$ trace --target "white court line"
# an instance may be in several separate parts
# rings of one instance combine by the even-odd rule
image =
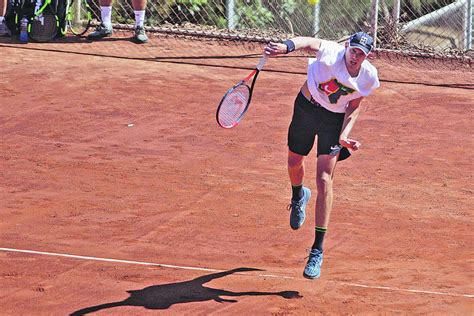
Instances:
[[[130,264],[152,266],[177,269],[193,270],[211,272],[225,272],[225,270],[221,270],[206,268],[193,267],[172,265],[166,264],[154,263],[135,261],[115,259],[104,258],[66,254],[29,250],[6,248],[0,248],[0,251],[11,252],[34,254],[39,255],[43,255],[63,257],[86,260],[110,262]],[[434,295],[474,298],[474,294],[461,294],[445,292],[431,291],[426,290],[406,289],[393,287],[377,286],[368,285],[353,283],[333,281],[326,281],[329,282],[354,287],[392,291]],[[256,274],[260,277],[268,277],[282,279],[297,279],[293,277],[277,275],[265,274]],[[236,273],[242,275],[250,276],[252,275],[241,273]]]
[[[444,292],[430,291],[423,290],[409,289],[405,289],[393,287],[377,286],[371,286],[359,284],[342,282],[337,282],[344,285],[346,285],[356,287],[375,289],[387,290],[392,291],[399,291],[415,293],[428,294],[436,295],[451,296],[474,298],[474,295],[470,294],[460,294]]]

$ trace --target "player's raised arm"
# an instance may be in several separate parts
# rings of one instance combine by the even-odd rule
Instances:
[[[264,49],[265,54],[272,55],[286,54],[296,50],[308,50],[314,52],[319,51],[321,44],[321,39],[310,37],[296,37],[283,41],[285,42],[278,43],[274,42],[270,42]]]

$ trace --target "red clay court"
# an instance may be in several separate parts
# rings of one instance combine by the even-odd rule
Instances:
[[[155,314],[200,315],[413,314],[468,315],[474,310],[473,167],[474,76],[471,64],[446,59],[412,58],[388,54],[377,54],[371,61],[378,67],[382,86],[363,103],[363,111],[352,134],[363,146],[352,158],[337,165],[335,184],[335,202],[326,243],[322,278],[313,282],[302,277],[307,251],[313,240],[315,198],[311,199],[307,222],[298,232],[290,230],[287,206],[291,195],[286,168],[286,135],[295,95],[305,79],[305,58],[271,58],[257,82],[251,108],[239,126],[227,131],[216,126],[215,109],[224,92],[247,74],[257,62],[262,46],[193,42],[185,39],[153,38],[149,45],[138,46],[119,36],[95,44],[73,39],[57,43],[20,45],[4,40],[0,43],[0,133],[2,137],[0,163],[0,304],[3,315],[151,315]],[[315,192],[315,152],[308,157],[306,184]]]

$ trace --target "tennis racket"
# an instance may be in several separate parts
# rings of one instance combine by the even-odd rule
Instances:
[[[250,74],[227,91],[220,102],[216,114],[216,119],[219,126],[229,129],[237,126],[244,116],[248,109],[250,104],[255,83],[259,73],[262,69],[268,58],[268,55],[264,54],[261,58],[257,66]],[[248,84],[252,80],[250,87]]]
[[[29,24],[28,29],[29,37],[33,40],[37,42],[47,42],[51,40],[56,37],[59,27],[59,19],[56,14],[56,10],[52,7],[51,0],[45,0],[43,4],[39,9],[35,10],[35,13]]]
[[[92,9],[89,4],[89,0],[68,0],[67,3],[66,20],[67,26],[75,36],[81,36],[87,32],[91,25],[93,14]]]

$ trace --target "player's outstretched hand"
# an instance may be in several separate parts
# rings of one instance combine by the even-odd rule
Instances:
[[[349,139],[340,139],[339,141],[342,146],[352,150],[355,151],[359,149],[361,145],[361,143],[355,140],[351,139],[347,138]]]
[[[276,55],[282,54],[286,54],[287,52],[287,48],[286,44],[280,43],[270,42],[265,46],[264,51],[264,53],[271,56]]]

